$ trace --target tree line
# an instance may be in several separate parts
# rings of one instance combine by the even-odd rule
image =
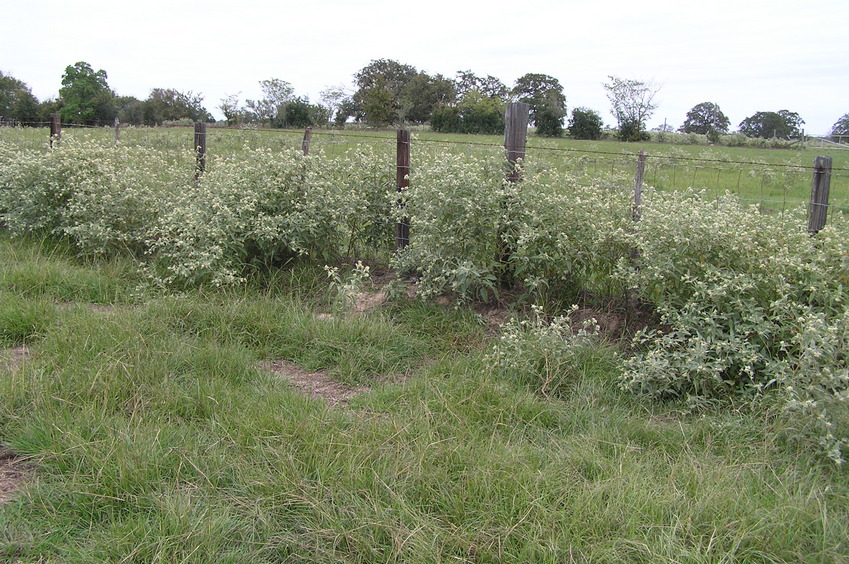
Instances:
[[[276,77],[259,81],[262,98],[241,100],[240,93],[225,95],[218,106],[230,126],[250,124],[266,127],[295,128],[333,124],[339,127],[352,122],[375,127],[427,124],[437,132],[503,134],[505,105],[513,101],[529,103],[530,120],[538,135],[558,137],[567,133],[576,139],[600,139],[605,133],[605,125],[598,111],[585,107],[574,108],[569,116],[563,85],[554,76],[530,72],[518,78],[510,88],[494,75],[479,76],[470,70],[459,70],[453,78],[425,72],[391,59],[375,59],[354,74],[354,88],[330,87],[321,92],[321,101],[313,104],[308,97],[297,96],[293,85]],[[96,70],[88,63],[83,61],[67,66],[62,76],[59,98],[38,102],[26,83],[0,71],[0,123],[34,123],[47,121],[51,113],[58,113],[66,123],[86,125],[110,124],[117,118],[123,123],[152,126],[179,120],[216,121],[203,104],[203,95],[170,88],[153,88],[146,99],[119,95],[109,87],[106,70]],[[646,124],[657,108],[655,97],[660,88],[649,82],[610,75],[603,84],[615,122],[615,136],[622,141],[647,140]],[[757,112],[740,123],[737,130],[749,137],[770,138],[799,138],[805,121],[796,112],[783,110]],[[729,132],[730,121],[717,104],[704,101],[691,108],[678,132],[704,134],[713,142]],[[832,135],[849,135],[849,112],[833,124]],[[668,125],[659,129],[673,131]]]

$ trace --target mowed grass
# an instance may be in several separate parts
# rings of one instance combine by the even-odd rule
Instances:
[[[839,562],[849,560],[849,475],[790,439],[794,431],[766,415],[728,409],[687,414],[682,405],[641,402],[619,391],[617,345],[596,346],[568,367],[575,383],[556,399],[533,394],[527,384],[494,370],[487,358],[496,330],[473,312],[400,297],[366,313],[330,316],[325,272],[314,266],[297,265],[230,290],[199,290],[172,297],[141,290],[129,264],[80,263],[65,248],[41,241],[0,240],[0,291],[6,300],[35,300],[30,316],[37,321],[23,339],[4,339],[4,354],[23,340],[29,355],[15,363],[0,362],[0,443],[28,460],[34,472],[11,502],[0,506],[0,560],[18,562]],[[306,370],[321,370],[339,382],[366,388],[347,403],[333,404],[298,390],[282,375],[262,370],[262,359],[286,359]]]

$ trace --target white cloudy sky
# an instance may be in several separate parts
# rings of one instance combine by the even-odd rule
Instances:
[[[109,86],[119,94],[146,98],[154,86],[204,94],[204,105],[218,117],[221,97],[241,92],[241,98],[260,98],[259,80],[276,77],[291,82],[297,93],[319,102],[319,92],[329,86],[351,84],[353,74],[374,59],[388,58],[452,78],[458,69],[497,76],[509,86],[525,72],[546,73],[561,80],[570,109],[584,105],[600,112],[608,124],[613,122],[602,84],[609,75],[651,81],[660,86],[659,107],[648,127],[664,123],[680,126],[690,108],[703,101],[717,102],[733,126],[756,112],[785,109],[800,113],[810,134],[824,134],[849,108],[849,0],[711,0],[703,2],[652,0],[633,1],[607,0],[426,0],[419,2],[380,0],[194,0],[7,0],[3,9],[3,30],[0,34],[0,69],[29,84],[39,100],[57,96],[65,67],[81,60],[107,71]]]

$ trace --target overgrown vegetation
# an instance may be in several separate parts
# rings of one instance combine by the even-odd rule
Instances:
[[[525,163],[522,183],[505,183],[501,154],[420,153],[400,210],[391,186],[392,165],[362,146],[339,157],[245,149],[240,159],[217,158],[196,184],[189,168],[153,149],[66,142],[49,152],[0,145],[0,212],[6,227],[0,239],[0,341],[6,353],[25,343],[28,355],[0,363],[0,443],[31,459],[39,476],[10,504],[0,506],[0,555],[14,561],[215,560],[248,561],[575,561],[625,559],[660,561],[835,561],[847,557],[849,484],[842,463],[848,434],[846,347],[849,325],[844,286],[849,277],[846,221],[837,213],[816,237],[804,232],[804,210],[766,215],[738,200],[646,190],[639,222],[634,222],[627,192],[589,185],[545,161]],[[282,359],[366,390],[342,407],[303,395],[259,362]],[[597,314],[627,315],[628,309],[658,316],[632,343],[602,331]],[[383,288],[387,303],[364,313],[350,307],[390,259],[402,277]],[[386,253],[397,214],[409,216],[414,237],[403,254]],[[509,304],[496,328],[467,304],[496,303]]]

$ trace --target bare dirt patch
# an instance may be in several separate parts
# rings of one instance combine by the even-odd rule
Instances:
[[[13,495],[22,489],[24,484],[32,475],[32,469],[24,459],[18,456],[9,449],[0,445],[0,504],[10,501]]]
[[[29,355],[29,350],[24,345],[0,351],[0,370],[5,370],[9,372],[16,372],[20,367]]]
[[[332,405],[346,405],[351,398],[358,394],[369,390],[369,387],[353,387],[342,384],[332,379],[326,371],[307,371],[286,360],[272,360],[259,363],[261,368],[283,378],[287,379],[293,386],[311,397],[323,399]]]

